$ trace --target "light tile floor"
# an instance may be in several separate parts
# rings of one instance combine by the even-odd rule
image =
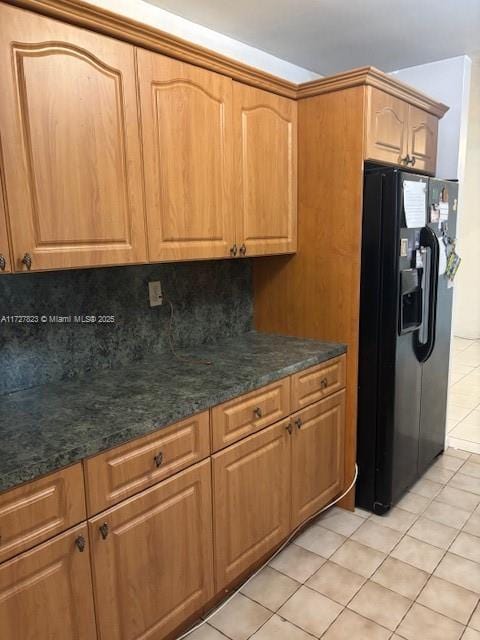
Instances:
[[[326,512],[284,550],[221,611],[200,629],[190,635],[189,640],[294,640],[426,640],[480,640],[480,455],[449,449],[387,516],[379,517],[360,510],[353,513],[334,508]]]
[[[452,342],[451,365],[447,419],[448,445],[480,454],[480,340],[470,340],[454,337]]]

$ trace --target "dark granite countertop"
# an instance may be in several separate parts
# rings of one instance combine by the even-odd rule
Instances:
[[[0,396],[0,490],[4,490],[160,428],[239,395],[346,352],[345,345],[252,332],[237,337],[177,352],[183,358],[212,360],[211,366],[176,359],[170,353],[133,363],[129,367],[96,374],[89,377],[60,383],[52,383]]]

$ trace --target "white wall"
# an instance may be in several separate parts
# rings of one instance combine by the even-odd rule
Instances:
[[[240,61],[296,83],[304,82],[321,77],[313,72],[278,58],[272,55],[212,30],[187,20],[141,0],[87,0],[92,4],[149,25],[228,56],[236,60]]]
[[[457,277],[457,282],[454,303],[454,331],[455,335],[467,338],[480,338],[480,52],[472,58],[471,88],[466,141],[465,174],[460,189],[461,198],[459,204],[460,217],[459,224],[459,237],[458,250],[463,259]]]
[[[437,170],[437,176],[448,179],[462,179],[464,166],[465,152],[466,127],[468,112],[469,84],[470,80],[471,62],[467,55],[443,60],[399,70],[391,73],[398,79],[416,88],[450,107],[444,117],[440,120],[439,127]]]

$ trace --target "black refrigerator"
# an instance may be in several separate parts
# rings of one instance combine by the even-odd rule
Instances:
[[[453,290],[444,272],[447,242],[455,237],[458,183],[430,178],[395,168],[366,165],[364,180],[360,317],[357,460],[359,469],[356,498],[357,505],[378,514],[384,514],[427,469],[444,448]],[[416,192],[416,216],[412,216],[411,200],[406,193]],[[424,217],[419,209],[424,206]]]

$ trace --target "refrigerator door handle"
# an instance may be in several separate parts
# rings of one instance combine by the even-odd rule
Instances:
[[[419,362],[425,362],[430,357],[435,345],[437,300],[439,269],[439,249],[437,237],[434,232],[430,227],[423,227],[420,233],[420,244],[428,250],[429,254],[428,282],[427,305],[427,319],[426,334],[426,340],[422,342],[417,331],[415,338],[415,352]]]

